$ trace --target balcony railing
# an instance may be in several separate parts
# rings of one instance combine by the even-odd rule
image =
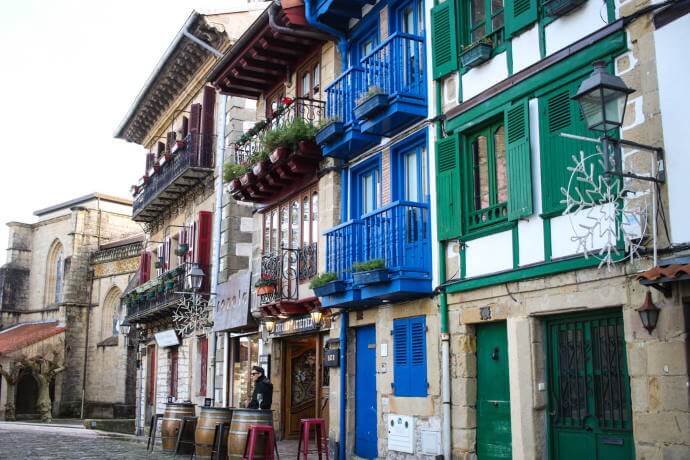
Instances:
[[[354,117],[353,112],[356,105],[356,100],[368,91],[370,87],[377,87],[390,97],[403,96],[422,99],[426,98],[425,61],[424,37],[399,32],[393,34],[362,59],[359,66],[354,66],[347,70],[326,88],[327,98],[327,112],[329,117],[341,121],[346,125],[352,122]]]
[[[169,307],[174,305],[184,296],[185,284],[186,267],[182,265],[163,274],[139,286],[135,290],[124,296],[124,300],[127,306],[127,316],[128,320],[132,321],[156,316]],[[168,280],[173,281],[168,284]]]
[[[135,197],[133,205],[133,212],[135,216],[150,204],[180,178],[193,169],[199,170],[204,169],[212,171],[214,167],[214,154],[213,156],[216,135],[206,135],[192,133],[188,135],[183,148],[172,154],[171,160],[163,162],[158,171],[154,172],[143,186],[139,194]]]
[[[390,96],[401,95],[423,99],[426,94],[424,43],[424,39],[410,34],[400,33],[394,33],[361,60],[365,82],[363,91],[367,91],[372,86],[378,87],[386,94]]]
[[[255,128],[257,132],[250,136],[249,139],[238,142],[230,146],[231,150],[230,161],[236,164],[242,164],[250,162],[255,158],[256,154],[262,150],[264,137],[269,132],[285,125],[292,123],[296,118],[300,118],[311,124],[317,124],[325,114],[326,103],[324,101],[305,98],[297,98],[289,104],[276,110],[276,114],[271,118],[265,121],[258,122],[259,129]]]
[[[327,109],[328,117],[342,122],[346,125],[351,124],[354,118],[353,112],[356,98],[365,90],[364,85],[364,70],[356,66],[347,70],[326,88],[327,98]]]
[[[426,278],[430,276],[431,260],[429,204],[397,201],[366,215],[333,228],[326,233],[327,249],[327,270],[338,274],[340,279],[351,280],[352,266],[353,262],[363,262],[375,259],[383,259],[389,272],[397,272],[406,276]]]
[[[265,304],[288,300],[294,301],[299,300],[299,284],[305,282],[317,274],[317,243],[313,243],[301,248],[295,249],[284,248],[277,252],[262,256],[261,263],[261,277],[276,280],[275,291],[269,294],[260,295],[260,304]]]

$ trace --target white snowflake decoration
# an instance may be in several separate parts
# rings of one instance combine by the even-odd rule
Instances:
[[[562,215],[568,215],[573,233],[570,240],[577,244],[577,252],[582,252],[586,258],[592,256],[600,260],[599,269],[605,264],[609,270],[615,262],[622,260],[622,253],[632,262],[639,256],[638,252],[646,235],[647,199],[633,201],[631,198],[644,197],[644,193],[634,193],[624,188],[622,180],[616,180],[610,176],[595,173],[595,160],[603,169],[603,161],[600,152],[587,156],[581,151],[579,157],[572,155],[574,166],[566,168],[571,174],[567,188],[561,188],[561,193],[566,197],[560,202],[567,206]],[[618,246],[621,238],[625,245],[624,251]]]
[[[175,330],[182,336],[185,337],[190,335],[197,331],[206,330],[210,329],[213,324],[211,317],[211,307],[208,301],[200,296],[184,296],[180,301],[173,314],[172,318]]]

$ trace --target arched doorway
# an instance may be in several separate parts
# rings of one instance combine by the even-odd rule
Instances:
[[[24,371],[19,378],[16,387],[16,413],[18,418],[22,416],[22,418],[38,418],[39,416],[36,406],[38,391],[38,383],[30,372]]]

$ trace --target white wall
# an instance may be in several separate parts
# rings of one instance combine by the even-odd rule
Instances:
[[[549,55],[571,44],[592,33],[606,25],[608,14],[605,2],[594,0],[588,0],[584,5],[577,10],[565,16],[560,17],[550,24],[545,29],[545,36],[546,54]]]
[[[511,44],[512,46],[513,72],[514,74],[540,60],[539,35],[539,28],[536,22],[532,28],[526,30],[518,36],[512,38]]]
[[[485,63],[477,67],[470,69],[467,73],[462,76],[462,100],[465,101],[480,93],[508,77],[507,56],[507,51],[495,56]]]
[[[504,232],[494,234],[466,242],[466,277],[470,278],[502,271],[508,270],[513,268],[512,231],[509,230]]]
[[[687,45],[690,41],[690,15],[686,15],[661,28],[654,33],[660,103],[668,183],[669,211],[672,243],[683,243],[690,242],[690,208],[687,202],[688,195],[686,182],[690,176],[690,146],[687,135],[690,124],[687,115],[687,109],[690,105],[690,93],[687,89],[688,74],[690,76],[690,59],[687,59]]]

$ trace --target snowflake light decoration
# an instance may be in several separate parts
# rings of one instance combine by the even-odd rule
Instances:
[[[206,330],[210,329],[213,324],[211,317],[211,306],[207,300],[199,295],[181,297],[172,317],[174,328],[181,336],[186,337],[197,331]]]
[[[609,270],[616,261],[624,260],[623,253],[632,263],[639,255],[639,250],[646,234],[647,220],[647,200],[644,193],[635,193],[624,188],[622,180],[617,180],[609,176],[595,172],[595,163],[603,170],[603,161],[600,152],[587,156],[581,151],[579,157],[572,155],[573,165],[566,169],[571,173],[567,188],[560,188],[565,198],[560,202],[567,207],[562,214],[568,216],[573,233],[571,239],[577,246],[577,252],[582,252],[586,258],[592,256],[600,260],[599,269],[605,264]],[[625,250],[620,247],[620,241],[624,242]]]

